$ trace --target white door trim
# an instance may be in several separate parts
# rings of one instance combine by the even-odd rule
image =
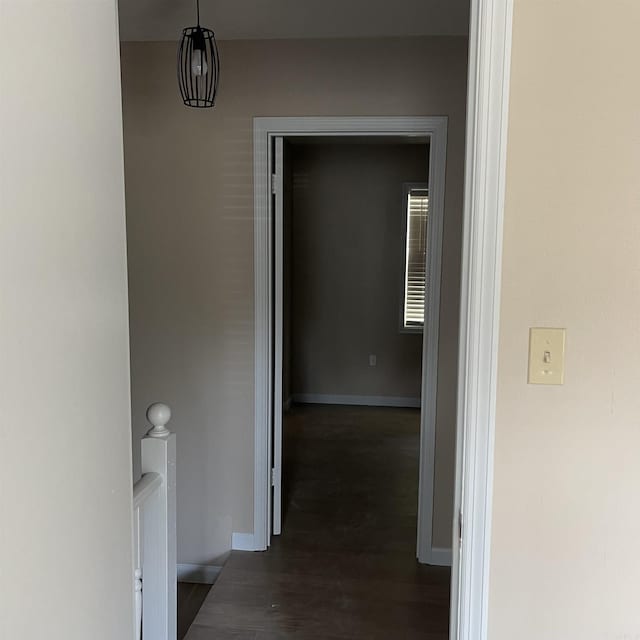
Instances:
[[[458,538],[458,523],[462,534],[460,545],[454,545],[452,578],[450,639],[455,640],[487,640],[494,440],[503,222],[513,0],[471,0],[466,148],[464,222],[462,255],[461,306],[456,468],[455,510],[462,518],[454,527],[454,538]]]
[[[272,494],[272,535],[281,535],[282,513],[282,447],[283,425],[283,364],[284,308],[284,200],[285,193],[284,180],[284,138],[278,135],[275,139],[274,174],[275,178],[272,190],[274,236],[273,291],[274,344],[273,361],[273,409],[272,416],[273,424],[272,465],[273,469],[271,478]]]
[[[271,341],[273,333],[272,318],[273,291],[272,286],[272,231],[274,222],[271,215],[270,162],[271,139],[278,136],[342,136],[346,135],[389,136],[426,136],[430,138],[429,165],[430,205],[429,230],[429,269],[432,286],[428,290],[427,309],[433,312],[432,321],[425,325],[423,345],[423,360],[418,538],[417,556],[421,562],[436,562],[431,556],[437,379],[441,256],[445,182],[447,133],[447,117],[276,117],[254,118],[254,206],[255,336],[255,436],[254,515],[254,539],[257,551],[266,549],[270,542],[270,496],[271,476],[270,463],[272,420],[270,401],[273,387]]]

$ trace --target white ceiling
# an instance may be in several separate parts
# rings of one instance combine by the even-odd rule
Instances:
[[[213,30],[218,40],[233,39],[372,37],[434,35],[464,35],[468,33],[469,0],[201,0],[201,24]],[[195,25],[195,0],[119,0],[121,40],[178,40],[183,27]]]

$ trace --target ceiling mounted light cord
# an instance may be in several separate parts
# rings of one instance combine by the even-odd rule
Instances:
[[[200,26],[200,13],[199,0],[196,0],[197,18],[197,26],[184,28],[178,48],[177,70],[180,93],[184,104],[189,107],[206,108],[214,106],[218,87],[220,70],[218,49],[213,31]]]

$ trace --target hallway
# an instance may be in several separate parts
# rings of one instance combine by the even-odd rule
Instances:
[[[415,559],[418,471],[419,411],[410,409],[297,405],[285,417],[284,452],[283,536],[274,538],[271,548],[265,553],[233,552],[187,635],[187,640],[272,640],[288,638],[323,640],[411,638],[446,640],[448,631],[450,569],[418,565]]]

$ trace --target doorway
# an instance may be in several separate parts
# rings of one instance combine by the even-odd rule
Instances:
[[[410,558],[416,547],[425,277],[428,218],[428,139],[419,137],[300,137],[274,139],[276,176],[274,194],[275,299],[274,348],[274,455],[274,467],[278,473],[273,489],[273,535],[292,525],[300,530],[302,516],[315,520],[314,534],[324,529],[334,545],[350,531],[343,545],[353,547],[353,539],[360,538],[362,548],[393,536],[400,538]]]
[[[427,271],[430,275],[424,306],[433,314],[425,325],[422,358],[418,523],[416,557],[422,563],[449,564],[433,553],[431,541],[433,514],[433,475],[434,471],[439,302],[447,122],[445,117],[389,117],[381,118],[254,118],[254,163],[256,230],[255,240],[256,300],[256,447],[254,487],[254,543],[257,548],[269,548],[272,534],[279,532],[281,513],[282,467],[282,324],[283,293],[282,289],[283,235],[282,219],[284,184],[284,138],[311,137],[336,138],[353,137],[386,139],[393,138],[421,138],[429,141],[429,157],[424,160],[428,163],[429,207],[429,238]]]

